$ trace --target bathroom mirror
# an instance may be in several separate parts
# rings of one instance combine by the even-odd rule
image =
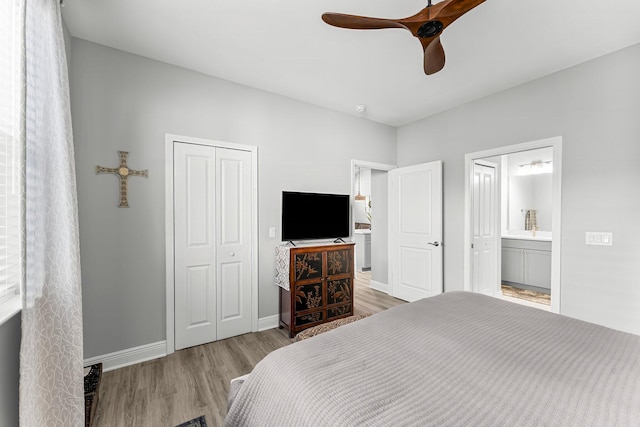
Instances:
[[[525,224],[532,221],[538,231],[551,231],[552,205],[552,174],[549,173],[545,174],[517,176],[509,176],[508,203],[508,231],[525,230]]]

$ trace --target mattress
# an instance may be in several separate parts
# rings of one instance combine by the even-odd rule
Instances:
[[[237,391],[225,420],[227,426],[594,426],[640,426],[640,337],[536,309],[473,293],[450,292],[438,296],[395,307],[362,320],[274,351],[259,362]]]

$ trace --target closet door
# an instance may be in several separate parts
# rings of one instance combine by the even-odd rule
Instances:
[[[218,148],[216,152],[216,194],[217,228],[217,340],[246,333],[251,331],[251,217],[252,208],[251,152]]]
[[[217,274],[216,257],[216,220],[215,204],[216,176],[215,147],[182,143],[176,143],[174,147],[174,243],[175,305],[175,346],[176,350],[217,340],[216,313],[216,278]]]
[[[497,198],[496,165],[486,161],[474,160],[472,196],[472,232],[471,265],[472,291],[485,294],[493,297],[499,289],[497,275],[497,232],[499,225],[499,221],[497,205]]]
[[[175,350],[219,340],[251,331],[251,230],[252,198],[251,153],[246,151],[183,143],[176,143],[174,148],[174,216],[175,328]]]

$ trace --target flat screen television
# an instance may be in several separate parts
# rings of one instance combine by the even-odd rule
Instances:
[[[296,192],[282,191],[282,241],[341,238],[350,236],[349,208],[350,204],[349,195]]]

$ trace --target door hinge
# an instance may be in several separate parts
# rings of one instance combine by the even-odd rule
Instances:
[[[473,249],[474,249],[474,245],[472,242],[471,247]]]

